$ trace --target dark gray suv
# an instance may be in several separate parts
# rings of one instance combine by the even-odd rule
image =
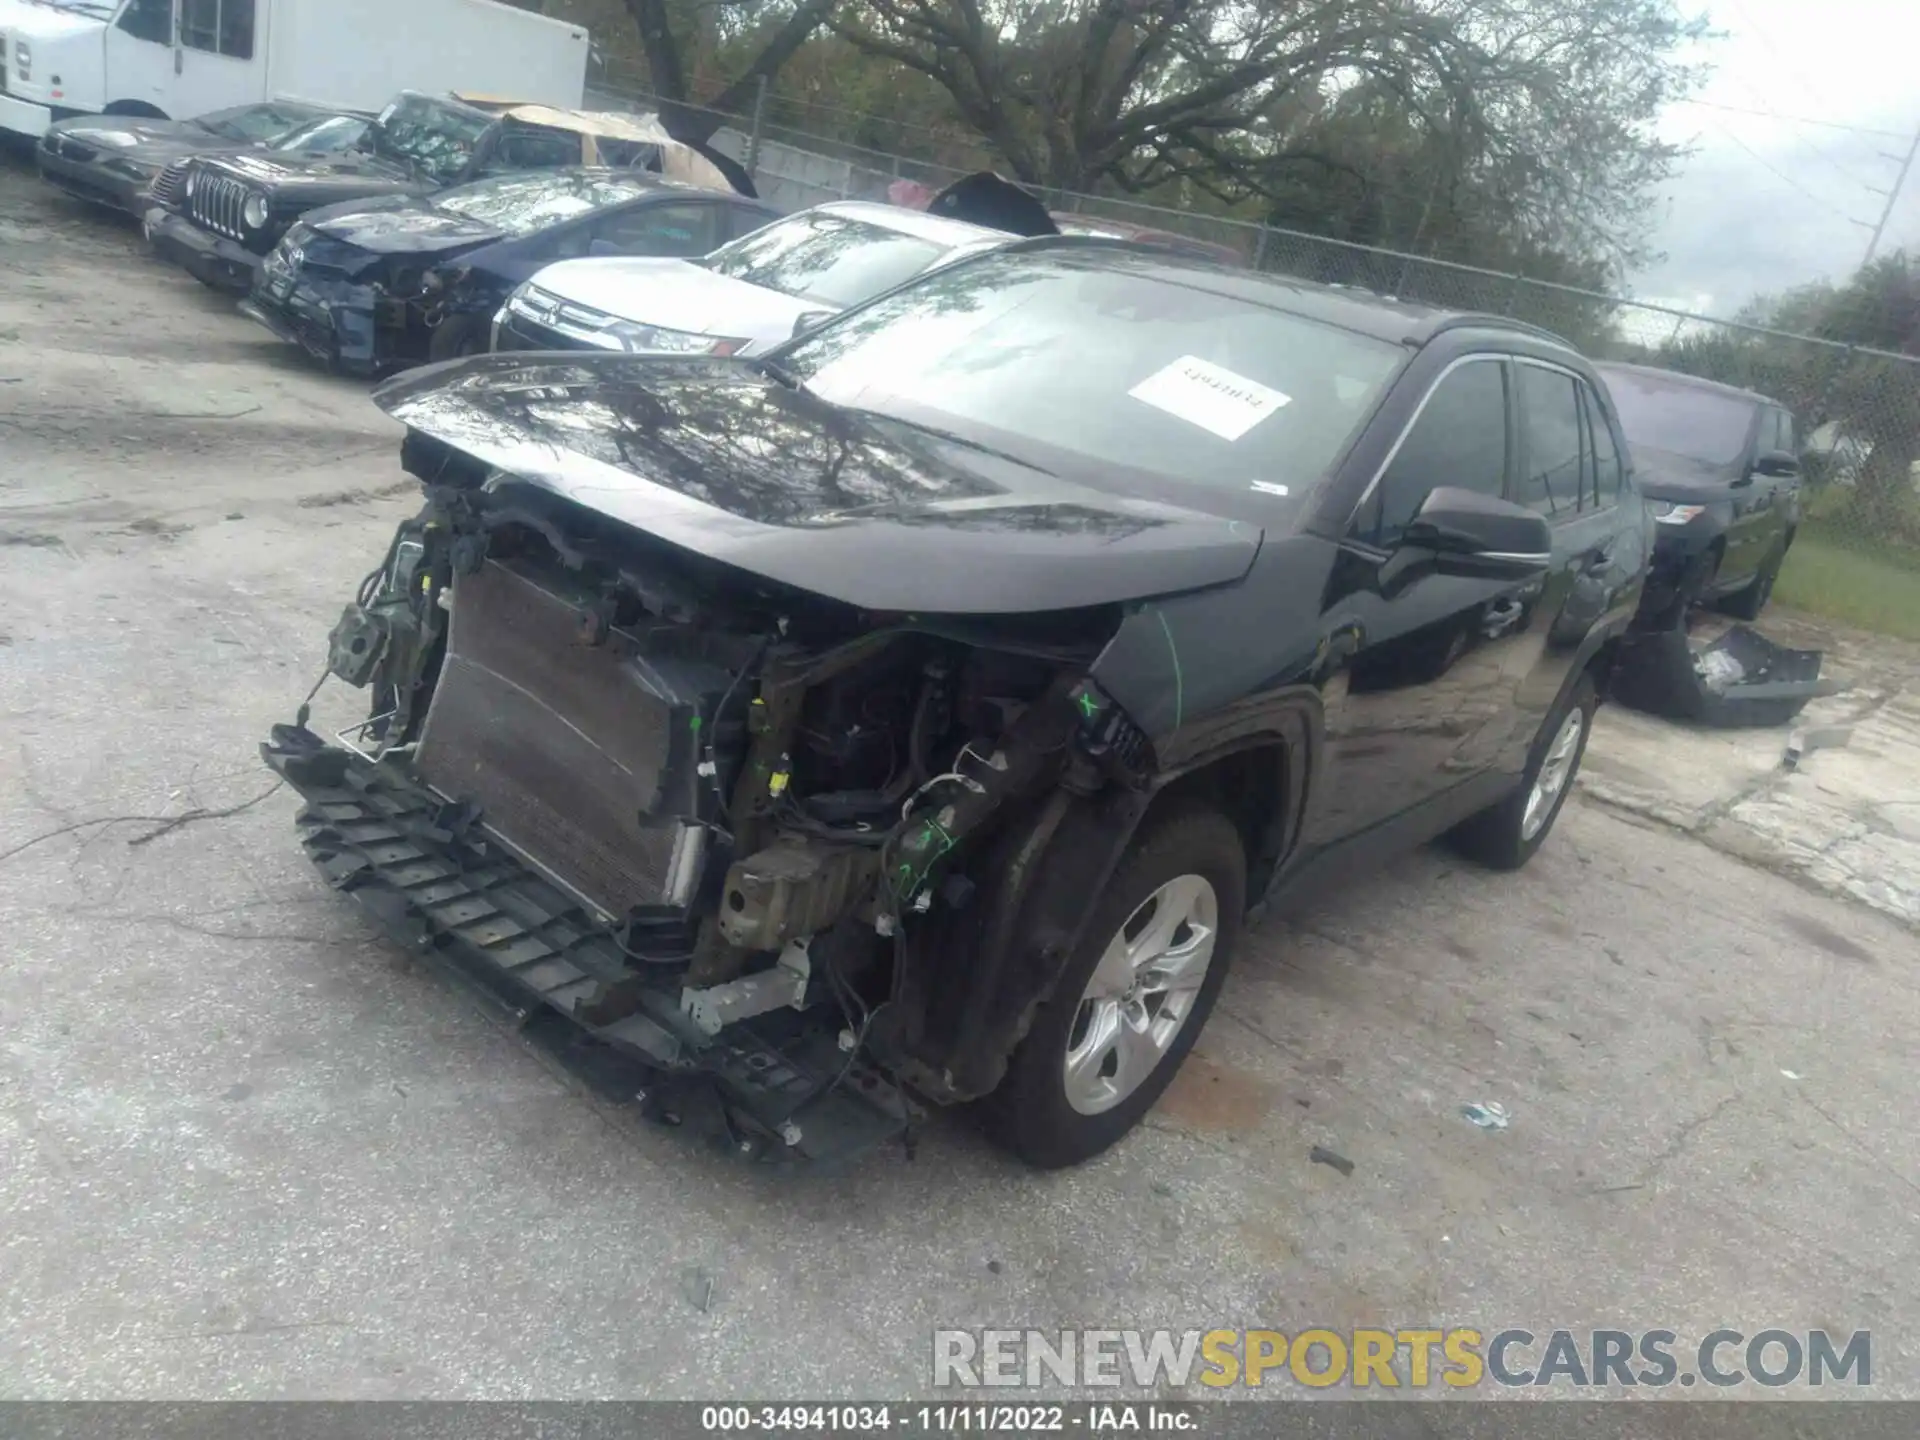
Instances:
[[[1679,622],[1690,605],[1710,602],[1740,619],[1755,620],[1767,603],[1801,517],[1800,447],[1794,417],[1784,406],[1764,396],[1677,372],[1631,365],[1609,364],[1596,367],[1610,390],[1638,472],[1641,491],[1651,503],[1658,531],[1654,560],[1639,618],[1642,625],[1662,629]]]

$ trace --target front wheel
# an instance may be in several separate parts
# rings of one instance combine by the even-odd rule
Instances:
[[[1503,801],[1467,819],[1448,836],[1461,853],[1495,870],[1516,870],[1525,865],[1544,842],[1573,787],[1597,707],[1597,694],[1591,675],[1583,674],[1540,730],[1531,749],[1521,785]]]
[[[1238,830],[1216,811],[1190,808],[1151,823],[1134,842],[1099,900],[1086,934],[983,1111],[991,1136],[1035,1168],[1059,1168],[1090,1159],[1116,1142],[1152,1108],[1196,1040],[1225,979],[1245,910],[1246,864]]]

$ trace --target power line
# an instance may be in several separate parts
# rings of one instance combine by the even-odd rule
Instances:
[[[1810,201],[1832,214],[1851,221],[1852,217],[1843,210],[1809,190],[1773,165],[1725,127],[1719,127],[1721,134],[1782,182]]]
[[[1736,105],[1694,98],[1675,99],[1672,103],[1770,119],[1784,123],[1830,129],[1865,135],[1902,140],[1911,138],[1907,132],[1786,114],[1774,110]]]

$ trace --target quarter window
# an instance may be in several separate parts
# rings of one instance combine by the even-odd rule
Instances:
[[[1438,487],[1461,488],[1499,497],[1505,488],[1508,444],[1506,366],[1492,358],[1463,365],[1446,375],[1434,389],[1353,524],[1352,537],[1385,550],[1397,544],[1431,492]]]
[[[1622,462],[1603,408],[1591,387],[1583,383],[1579,386],[1586,415],[1593,454],[1592,468],[1594,477],[1593,505],[1597,508],[1606,508],[1616,503],[1622,476]]]
[[[1525,460],[1518,501],[1553,519],[1575,514],[1582,508],[1582,496],[1592,488],[1587,478],[1577,383],[1570,374],[1533,365],[1521,365],[1520,386],[1523,399]]]
[[[255,0],[181,0],[180,42],[185,47],[241,59],[251,59],[254,52]]]
[[[173,0],[132,0],[118,20],[118,28],[134,39],[163,44],[172,44],[172,16]]]

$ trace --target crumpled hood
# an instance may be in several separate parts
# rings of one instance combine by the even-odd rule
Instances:
[[[608,257],[563,261],[537,272],[531,283],[570,302],[624,319],[668,329],[751,340],[760,348],[790,338],[795,322],[802,314],[823,312],[827,307],[715,273],[698,264],[678,259]]]
[[[1641,492],[1649,499],[1691,503],[1700,503],[1726,499],[1729,486],[1741,476],[1738,463],[1720,466],[1676,453],[1638,445],[1632,449],[1635,471]]]
[[[469,248],[501,238],[503,232],[491,225],[448,211],[437,210],[420,196],[404,193],[343,202],[311,211],[301,217],[304,223],[318,232],[376,254],[436,254]]]
[[[958,615],[1040,612],[1117,603],[1232,582],[1246,575],[1263,538],[1257,526],[1098,490],[881,416],[841,408],[768,379],[746,362],[698,358],[518,353],[488,355],[407,372],[374,391],[376,404],[412,429],[632,528],[754,574],[870,610]]]

